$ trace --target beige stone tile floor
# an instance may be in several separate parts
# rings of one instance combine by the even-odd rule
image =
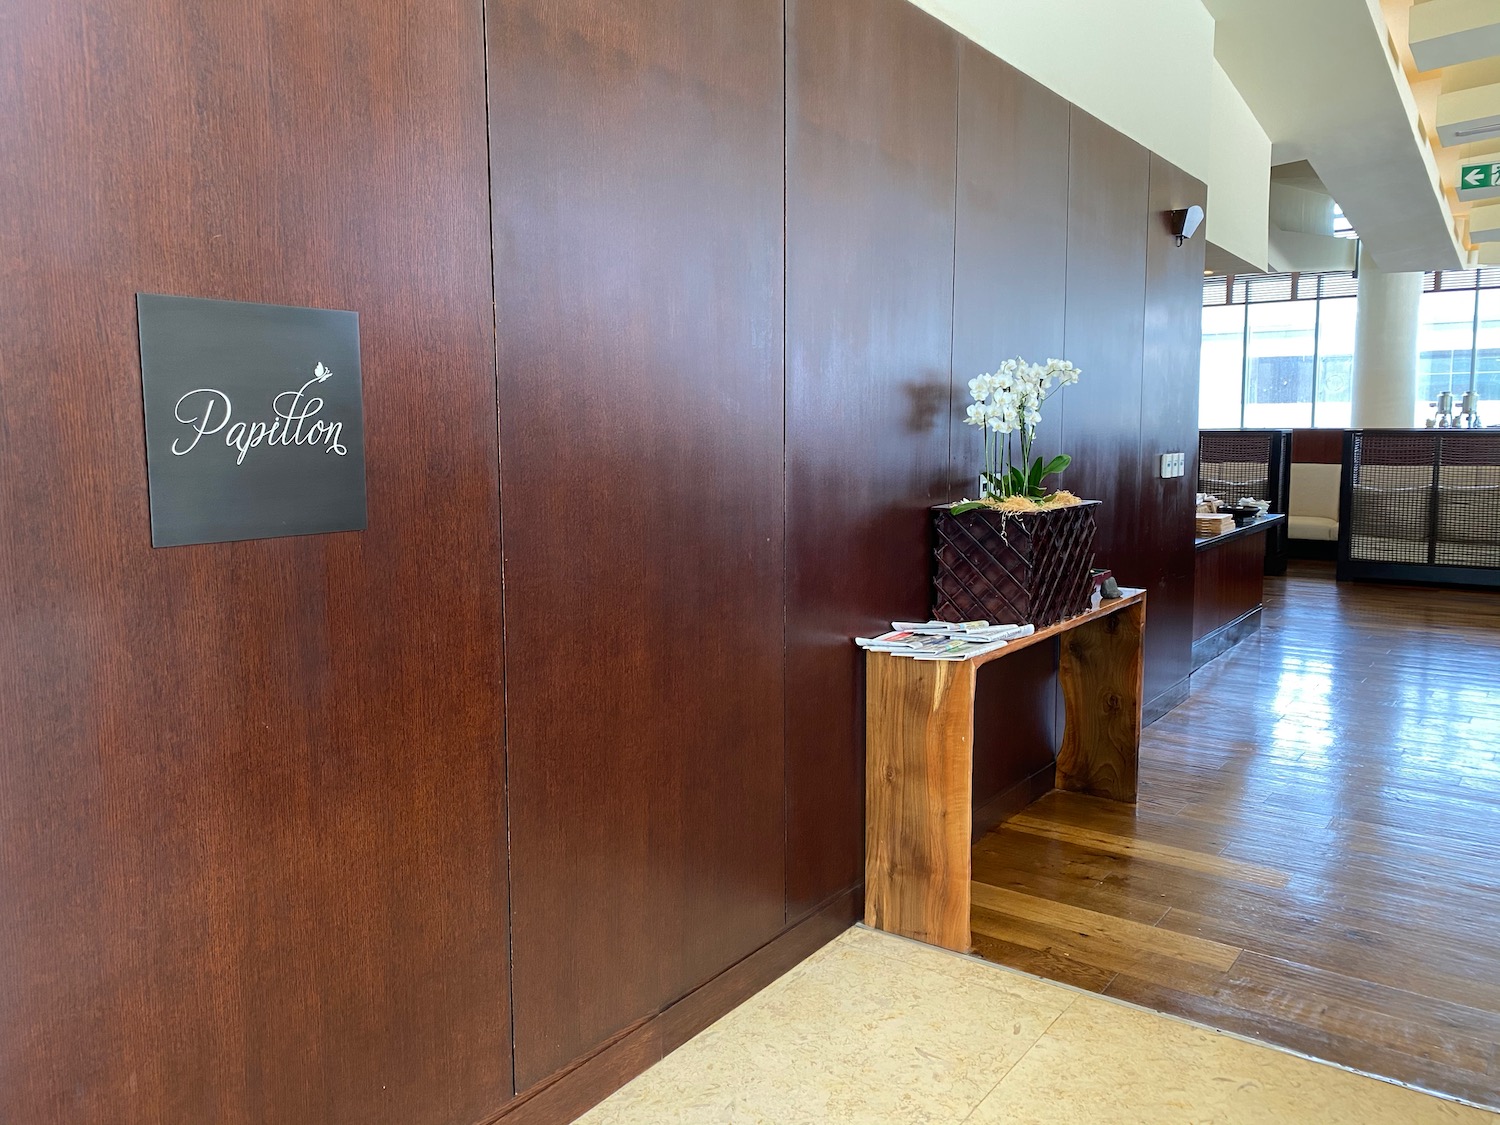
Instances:
[[[1494,1114],[983,962],[859,927],[845,933],[581,1118],[577,1125],[811,1125],[1281,1125],[1426,1125],[1432,1123],[1500,1125]]]

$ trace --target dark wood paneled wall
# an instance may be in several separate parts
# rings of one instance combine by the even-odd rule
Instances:
[[[1139,539],[1137,546],[1148,586],[1150,625],[1146,635],[1145,699],[1149,713],[1152,701],[1184,696],[1191,671],[1194,553],[1190,528],[1196,499],[1198,433],[1197,402],[1201,334],[1201,294],[1205,239],[1200,236],[1177,246],[1168,213],[1194,205],[1206,207],[1206,186],[1153,153],[1150,160],[1150,192],[1147,214],[1146,282],[1141,421]],[[1160,452],[1186,453],[1185,475],[1162,480],[1159,471]]]
[[[1263,533],[1247,535],[1196,552],[1196,581],[1193,637],[1199,640],[1261,607],[1263,597],[1263,566],[1264,550]]]
[[[1335,429],[1322,429],[1300,428],[1292,431],[1292,450],[1291,459],[1293,463],[1342,464],[1344,431]]]
[[[967,381],[1014,355],[1036,362],[1064,355],[1069,158],[1069,108],[1068,102],[966,39],[963,43],[958,110],[958,201],[954,280],[952,435],[949,469],[954,496],[975,496],[982,453],[982,430],[962,424],[970,401]],[[973,795],[976,810],[1050,765],[1060,739],[1056,645],[1038,646],[982,670],[976,698]],[[1048,404],[1038,436],[1039,451],[1061,452],[1062,406],[1068,390]]]
[[[1142,378],[1150,154],[1144,148],[1075,107],[1071,110],[1068,197],[1065,352],[1086,378],[1062,398],[1062,446],[1074,459],[1063,477],[1064,486],[1079,495],[1104,501],[1098,511],[1098,564],[1113,569],[1122,585],[1148,585],[1147,559],[1141,547]]]
[[[947,499],[954,234],[955,110],[959,40],[949,29],[904,0],[791,0],[788,5],[787,174],[787,693],[788,917],[795,917],[863,876],[863,658],[849,638],[889,628],[889,620],[928,613],[929,506]]]
[[[627,1078],[854,916],[862,864],[863,678],[849,636],[928,609],[928,505],[973,491],[980,435],[961,423],[967,380],[1009,355],[1072,357],[1087,374],[1049,413],[1043,442],[1076,456],[1065,484],[1102,500],[1100,561],[1153,592],[1148,683],[1165,686],[1189,658],[1190,532],[1173,514],[1183,484],[1154,479],[1158,452],[1194,449],[1199,249],[1173,247],[1158,212],[1203,198],[1200,186],[900,0],[787,0],[649,1],[517,0],[327,11],[293,0],[231,10],[164,0],[26,6],[6,24],[0,123],[0,281],[0,592],[0,959],[19,986],[0,993],[0,1121],[195,1125],[562,1120]],[[131,298],[137,289],[358,309],[364,336],[371,528],[359,534],[150,550]],[[1057,736],[1051,654],[1036,652],[980,711],[981,788],[1001,792],[1045,764]]]
[[[179,0],[59,0],[7,8],[0,66],[0,678],[0,1120],[15,1125],[275,1125],[475,1122],[510,1094],[506,879],[503,847],[499,558],[482,28],[477,6],[433,0],[361,6],[359,14],[293,0],[222,6]],[[134,302],[137,290],[351,309],[361,313],[369,527],[362,533],[151,549]]]
[[[510,822],[517,1087],[525,1089],[769,941],[784,925],[782,156],[783,64],[781,0],[656,0],[624,7],[601,0],[505,0],[488,4],[504,531]]]

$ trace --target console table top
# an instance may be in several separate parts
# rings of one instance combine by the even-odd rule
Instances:
[[[976,667],[1006,656],[1063,633],[1141,602],[1147,593],[1144,589],[1121,587],[1121,598],[1103,601],[1098,609],[1093,609],[1038,630],[1027,636],[1008,641],[1004,647],[960,660],[939,660],[917,661],[923,664],[968,664]],[[871,650],[866,651],[867,660],[882,658],[911,662],[915,658]]]

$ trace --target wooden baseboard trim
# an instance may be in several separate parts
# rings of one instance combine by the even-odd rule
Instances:
[[[1258,631],[1261,625],[1262,611],[1260,607],[1256,607],[1192,644],[1192,666],[1195,673],[1206,664]]]
[[[656,1063],[662,1056],[660,1030],[653,1017],[642,1021],[619,1035],[592,1055],[568,1069],[519,1095],[481,1124],[488,1125],[566,1125]]]
[[[1186,700],[1190,694],[1191,678],[1185,678],[1160,694],[1144,706],[1142,719],[1143,727],[1148,726],[1157,721]]]
[[[974,809],[971,840],[976,842],[1005,820],[1019,812],[1055,788],[1056,764],[1050,764],[1032,775],[1009,787]]]
[[[669,1007],[658,1017],[662,1032],[663,1054],[669,1053],[781,976],[807,957],[846,930],[863,916],[862,886],[844,892],[786,930],[778,937]]]
[[[843,891],[768,943],[663,1010],[631,1027],[572,1067],[519,1095],[481,1125],[566,1125],[769,984],[858,921],[863,911],[862,886]]]

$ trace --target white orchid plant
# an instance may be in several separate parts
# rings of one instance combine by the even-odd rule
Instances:
[[[1067,468],[1072,458],[1062,453],[1045,463],[1039,456],[1032,462],[1032,447],[1043,404],[1060,389],[1078,382],[1080,370],[1066,360],[1050,359],[1044,364],[1029,364],[1019,357],[1004,361],[993,374],[984,374],[968,382],[973,403],[967,408],[966,424],[984,428],[984,469],[980,478],[981,500],[955,507],[965,510],[989,500],[1002,500],[1017,496],[1043,504],[1051,498],[1043,486],[1044,479]]]

